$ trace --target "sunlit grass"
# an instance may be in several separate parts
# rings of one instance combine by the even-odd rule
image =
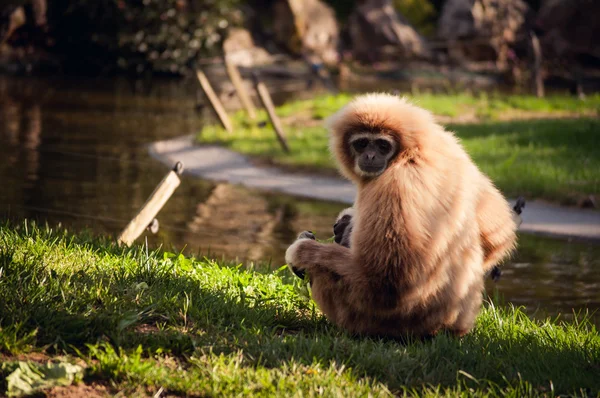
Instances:
[[[166,394],[205,396],[253,395],[262,396],[387,396],[395,394],[421,396],[520,396],[566,394],[594,396],[600,392],[600,337],[594,326],[585,319],[565,324],[550,320],[532,321],[519,309],[485,305],[473,333],[462,339],[441,335],[431,341],[406,344],[385,340],[353,337],[330,325],[307,299],[298,294],[288,270],[255,270],[159,251],[147,251],[144,247],[120,248],[108,241],[24,224],[19,227],[0,225],[0,350],[4,366],[0,372],[2,380],[15,358],[43,351],[51,359],[64,354],[71,361],[82,359],[87,363],[84,382],[105,384],[111,392],[127,395],[152,395],[161,388]],[[0,381],[0,395],[6,386]]]
[[[506,96],[438,95],[424,94],[411,98],[415,103],[439,115],[454,117],[470,112],[478,118],[479,122],[464,124],[452,123],[447,127],[455,132],[479,167],[494,180],[507,195],[525,195],[529,198],[537,197],[560,201],[572,202],[585,195],[600,193],[600,121],[589,114],[600,111],[600,95],[592,95],[585,101],[570,97],[559,96],[543,99],[525,96]],[[218,143],[266,162],[285,167],[335,174],[335,165],[328,149],[328,139],[323,120],[353,98],[348,93],[334,96],[323,96],[310,100],[294,102],[281,106],[277,111],[284,123],[291,154],[282,152],[271,126],[261,127],[249,123],[243,112],[238,112],[234,117],[236,128],[231,135],[217,126],[206,126],[198,136],[200,143]],[[552,118],[566,115],[589,115],[578,118]],[[259,120],[266,120],[266,115],[261,113]],[[541,111],[546,118],[539,118]],[[519,117],[509,121],[512,115]],[[528,120],[527,115],[537,117]]]

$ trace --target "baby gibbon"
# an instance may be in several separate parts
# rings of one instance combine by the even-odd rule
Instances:
[[[509,204],[488,178],[480,172],[452,133],[446,131],[436,123],[429,112],[392,95],[371,94],[358,97],[332,117],[329,124],[331,148],[342,174],[356,184],[358,192],[354,207],[338,219],[340,230],[351,230],[335,235],[340,244],[326,244],[315,241],[311,233],[302,233],[286,252],[286,260],[297,273],[309,273],[314,300],[329,320],[355,334],[396,337],[428,337],[444,330],[459,336],[469,333],[481,306],[485,274],[510,254],[516,246],[516,226]]]

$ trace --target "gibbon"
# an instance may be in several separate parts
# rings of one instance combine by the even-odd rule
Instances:
[[[358,193],[354,206],[340,215],[337,225],[342,231],[331,244],[317,242],[311,232],[303,232],[286,251],[286,261],[297,274],[308,273],[314,301],[331,322],[355,334],[404,338],[408,336],[429,337],[443,330],[462,337],[471,330],[482,303],[485,274],[512,252],[516,246],[516,226],[509,204],[488,178],[480,172],[452,133],[446,131],[436,123],[429,112],[395,96],[383,94],[371,94],[358,97],[335,114],[329,121],[330,146],[342,174],[356,184]]]

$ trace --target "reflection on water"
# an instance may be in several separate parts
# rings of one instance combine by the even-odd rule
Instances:
[[[511,261],[503,267],[503,273],[499,282],[495,284],[490,281],[487,285],[489,294],[493,295],[496,288],[504,300],[518,306],[525,306],[530,313],[537,312],[540,317],[562,313],[566,319],[571,318],[574,312],[589,310],[591,313],[600,309],[600,247],[598,243],[567,242],[559,240],[535,237],[520,233],[518,253]],[[594,315],[595,323],[600,325],[600,313]]]
[[[152,142],[198,131],[208,116],[206,111],[200,112],[195,107],[195,85],[188,82],[166,82],[154,84],[149,94],[134,94],[129,83],[117,80],[65,81],[0,78],[0,218],[34,219],[64,226],[72,230],[90,229],[96,233],[116,236],[143,203],[167,169],[148,156],[145,145]],[[181,185],[159,215],[161,229],[157,235],[147,235],[149,245],[239,260],[271,261],[274,266],[281,266],[286,248],[300,230],[312,230],[321,238],[330,238],[333,219],[343,205],[303,200],[190,178],[184,175]],[[500,283],[487,285],[490,295],[496,290],[508,302],[526,306],[531,313],[571,313],[573,308],[594,310],[600,307],[600,245],[591,243],[575,243],[521,236],[519,253],[511,263],[506,265]]]
[[[150,94],[134,94],[131,85],[124,81],[91,81],[10,80],[0,78],[0,182],[0,215],[17,219],[27,218],[59,223],[75,230],[88,228],[97,233],[117,235],[144,202],[166,171],[165,167],[147,155],[146,143],[199,131],[207,114],[195,110],[195,87],[177,82],[156,83]],[[297,221],[309,217],[303,209],[309,201],[300,202],[198,180],[184,175],[183,182],[159,215],[161,230],[156,236],[148,236],[149,243],[195,253],[211,253],[229,258],[281,261],[286,242],[293,240]],[[322,216],[321,227],[317,217],[310,217],[316,231],[329,232],[332,216],[339,207],[334,205],[334,210]]]

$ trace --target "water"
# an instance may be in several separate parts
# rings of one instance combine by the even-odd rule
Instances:
[[[199,131],[205,121],[212,123],[209,112],[196,110],[195,82],[155,82],[149,91],[135,91],[133,85],[124,80],[69,80],[0,78],[0,218],[32,219],[78,231],[86,228],[97,234],[116,236],[136,212],[167,171],[165,167],[147,155],[146,145],[156,140],[170,138]],[[344,206],[338,204],[305,200],[250,190],[235,186],[198,180],[184,175],[182,183],[158,216],[161,226],[158,235],[145,234],[139,241],[147,240],[151,247],[159,246],[194,254],[209,254],[218,258],[272,262],[273,267],[282,265],[285,249],[300,230],[312,230],[321,238],[331,237],[331,226],[336,215]],[[521,235],[519,254],[507,265],[499,284],[488,283],[488,293],[501,296],[505,302],[525,306],[530,313],[538,316],[566,314],[584,310],[594,311],[600,307],[600,244],[590,242],[569,242]],[[285,99],[290,93],[281,92],[278,100]],[[593,318],[600,325],[600,313]]]
[[[73,230],[87,228],[99,234],[117,235],[140,207],[166,172],[166,168],[148,156],[146,145],[154,141],[199,131],[207,113],[195,110],[195,90],[188,85],[169,82],[156,83],[151,94],[133,94],[131,85],[125,81],[94,81],[6,80],[0,80],[0,179],[3,187],[0,191],[0,214],[18,219],[25,218],[60,223]],[[240,189],[232,186],[200,181],[184,175],[183,182],[159,215],[161,226],[158,236],[147,236],[151,244],[196,253],[212,252],[229,258],[252,259],[277,259],[280,263],[285,249],[283,242],[293,240],[296,220],[310,218],[309,224],[317,231],[330,231],[332,212],[322,212],[320,218],[309,213],[306,208],[324,208],[323,204],[313,204]]]

